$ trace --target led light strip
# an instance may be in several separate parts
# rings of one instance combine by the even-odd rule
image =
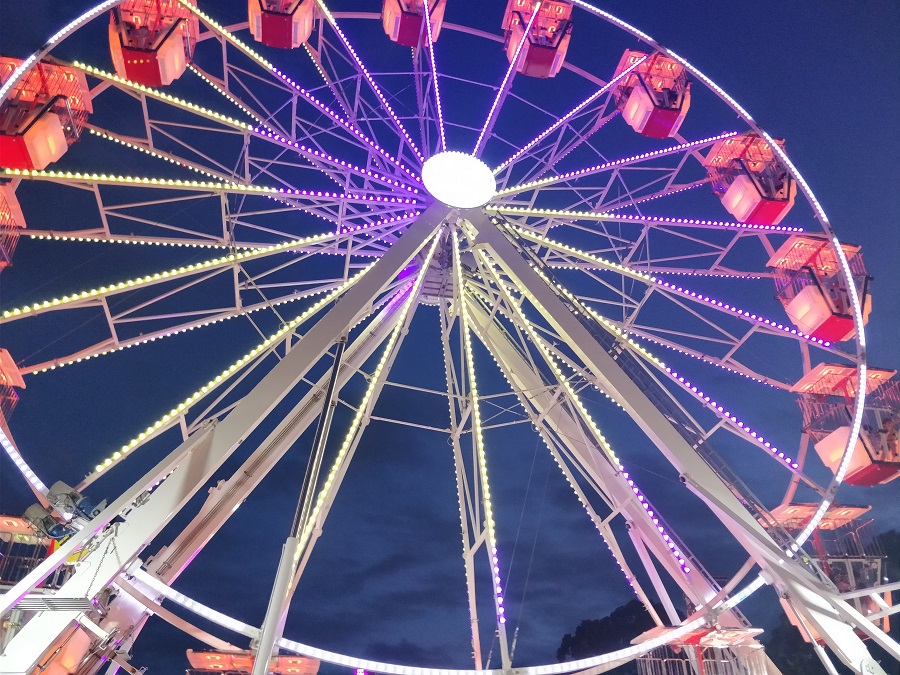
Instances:
[[[372,267],[373,263],[322,298],[230,366],[150,426],[95,467],[95,471],[85,479],[85,482],[93,482],[97,476],[116,464],[128,453],[166,428],[187,412],[193,405],[251,361],[269,350],[305,321],[315,314],[327,304],[342,294],[351,286],[358,282]]]
[[[205,181],[124,176],[79,172],[18,169],[4,169],[3,174],[10,176],[20,176],[28,178],[43,178],[82,181],[103,184],[118,184],[152,186],[167,189],[200,190],[210,190],[218,192],[251,194],[289,198],[296,197],[306,197],[312,199],[337,200],[341,202],[352,202],[405,205],[418,205],[420,200],[404,197],[386,197],[356,194],[344,194],[321,191],[280,188],[232,183],[216,183]]]
[[[831,347],[832,343],[812,336],[778,322],[722,302],[688,289],[620,264],[608,261],[576,248],[566,245],[520,227],[507,223],[508,227],[519,236],[541,245],[555,248],[568,254],[575,255],[599,267],[606,268],[653,285],[663,291],[678,294],[688,299],[705,304],[718,310],[738,316],[745,320],[777,332],[779,331],[823,347]],[[577,299],[559,283],[547,282],[564,292],[572,301]]]
[[[165,240],[127,235],[112,235],[108,237],[100,237],[87,235],[65,234],[52,231],[46,234],[26,233],[29,238],[37,240],[82,242],[139,245],[148,245],[194,248],[206,248],[229,249],[229,245],[222,243],[209,243]],[[236,248],[258,248],[258,246],[244,245],[237,245]]]
[[[253,130],[266,138],[276,141],[286,147],[297,149],[316,158],[333,164],[337,167],[355,172],[372,179],[386,183],[391,186],[415,194],[419,194],[418,188],[414,188],[383,174],[377,173],[348,162],[340,160],[329,154],[314,148],[309,147],[285,137],[270,129],[257,128]]]
[[[469,398],[472,409],[472,421],[471,430],[472,440],[478,459],[486,532],[486,543],[488,547],[491,567],[491,577],[496,617],[501,627],[506,623],[503,589],[500,573],[500,566],[486,456],[484,444],[475,368],[474,357],[472,350],[470,323],[466,302],[463,298],[465,286],[460,257],[458,237],[454,227],[453,238],[453,257],[457,288],[460,295],[460,330],[464,345],[465,358],[469,384]]]
[[[608,83],[602,87],[574,108],[539,135],[529,142],[507,160],[493,170],[495,175],[515,161],[543,140],[553,132],[582,110],[588,105],[607,92],[620,81],[629,75],[632,71],[643,63],[649,57],[645,55]]]
[[[668,190],[655,194],[631,200],[619,206],[614,206],[609,208],[604,212],[614,212],[621,209],[626,208],[683,192],[705,185],[709,183],[709,179],[703,179],[691,184],[672,190]]]
[[[434,88],[436,109],[437,108],[438,124],[441,142],[441,151],[446,150],[446,141],[442,109],[436,65],[434,46],[430,16],[430,9],[428,0],[426,0],[423,11],[428,40],[428,45],[431,63],[432,76]]]
[[[721,302],[702,294],[662,280],[643,272],[598,257],[576,248],[566,245],[520,227],[507,224],[517,235],[539,244],[557,249],[569,254],[575,255],[599,267],[609,269],[650,284],[654,284],[659,288],[708,305],[768,328],[786,333],[825,347],[831,347],[832,343],[814,337],[775,321]],[[555,286],[567,292],[558,282]]]
[[[589,306],[583,305],[584,309],[589,316],[609,329],[619,338],[625,341],[636,351],[702,404],[717,412],[718,416],[726,419],[751,442],[761,448],[765,449],[791,469],[798,470],[799,466],[791,457],[787,456],[763,437],[725,408],[691,383],[648,350],[636,342],[614,323],[599,314]]]
[[[518,44],[490,109],[487,117],[479,135],[472,153],[476,157],[480,156],[480,152],[482,148],[482,143],[489,127],[493,120],[494,115],[506,90],[507,83],[516,69],[521,52],[526,42],[528,41],[531,28],[539,13],[541,1],[537,0],[534,5],[532,14],[525,28],[523,35]],[[501,196],[506,191],[499,191],[496,196]]]
[[[4,425],[0,423],[0,444],[26,481],[31,484],[36,491],[42,494],[46,495],[49,489],[34,472],[21,455],[6,433]]]
[[[71,65],[75,68],[80,70],[97,78],[109,81],[141,93],[149,97],[163,102],[242,131],[251,130],[252,125],[221,114],[185,100],[171,95],[154,88],[143,85],[98,68],[91,66],[79,61],[73,61]]]
[[[328,233],[281,243],[259,249],[230,254],[226,256],[165,271],[77,293],[2,312],[2,319],[14,319],[46,309],[57,308],[69,304],[102,297],[110,293],[132,290],[151,284],[200,272],[212,270],[283,252],[294,251],[310,245],[320,244],[339,238],[344,235]]]
[[[338,452],[317,496],[315,504],[299,536],[299,540],[294,559],[295,570],[300,559],[304,554],[308,543],[317,524],[318,517],[325,505],[334,482],[344,463],[346,457],[354,443],[355,436],[368,412],[368,403],[381,381],[380,376],[385,366],[390,359],[394,348],[405,327],[405,320],[413,304],[417,302],[419,293],[435,251],[440,240],[440,232],[434,236],[434,240],[421,266],[415,281],[403,305],[395,327],[392,331],[378,363],[369,378],[368,385]]]
[[[189,63],[187,67],[192,72],[199,77],[249,117],[258,125],[264,125],[265,121],[258,115],[229,92],[204,74],[193,64]]]
[[[249,308],[244,307],[227,315],[205,320],[199,320],[151,337],[142,337],[120,341],[113,346],[93,353],[84,354],[74,357],[21,368],[22,375],[43,373],[88,360],[152,342],[169,337],[250,314],[256,312],[326,293],[333,289],[323,289],[302,293],[296,293],[286,297],[268,301]]]
[[[218,180],[231,182],[229,179],[187,163],[182,162],[166,154],[163,154],[128,141],[123,140],[117,137],[98,130],[91,127],[86,128],[90,134],[116,143],[154,157],[201,174]]]
[[[623,472],[622,464],[583,403],[572,385],[559,366],[555,357],[537,333],[532,324],[521,314],[516,322],[522,325],[529,338],[538,348],[553,371],[557,380],[565,390],[568,398],[577,408],[583,419],[588,425],[612,465],[618,468],[619,472]],[[691,569],[666,530],[660,523],[658,516],[651,515],[655,526],[684,574],[689,574]],[[635,484],[633,480],[623,473],[624,480],[628,482],[629,489],[635,494],[644,509],[650,513],[651,507]],[[476,249],[475,254],[481,257],[483,264],[488,268],[493,267],[484,250]],[[548,278],[539,269],[533,268],[548,285],[552,285]],[[496,282],[503,283],[499,278],[495,278]]]
[[[360,58],[337,23],[335,18],[322,0],[316,0],[319,6],[325,15],[328,21],[341,40],[381,103],[399,131],[407,142],[420,162],[425,162],[424,157],[406,130],[372,76],[363,64]],[[426,1],[426,14],[428,9]]]
[[[691,573],[691,568],[678,549],[665,527],[661,524],[660,519],[635,483],[625,472],[621,462],[589,412],[558,364],[552,353],[537,333],[530,321],[521,316],[521,321],[529,337],[542,353],[545,360],[553,370],[557,380],[564,388],[569,399],[573,402],[588,425],[613,466],[618,468],[628,486],[652,521],[664,543],[678,564],[682,572],[686,575]],[[549,286],[553,285],[543,272],[536,268],[532,268]],[[477,251],[488,265],[487,256],[483,251]]]
[[[660,157],[714,143],[719,140],[736,136],[737,132],[731,131],[707,138],[695,141],[683,143],[675,146],[654,151],[647,152],[593,166],[564,173],[560,175],[536,180],[501,190],[496,193],[495,197],[501,197],[535,189],[571,179],[575,179],[630,164]]]
[[[413,667],[353,657],[320,649],[282,637],[278,642],[279,647],[291,652],[337,665],[390,675],[505,675],[503,669],[475,670]],[[576,661],[520,668],[516,669],[517,675],[560,675],[623,660],[631,660],[656,648],[674,642],[690,632],[707,624],[706,618],[698,618],[668,632],[662,636],[609,653]],[[138,569],[133,573],[139,581],[146,584],[165,598],[194,613],[218,625],[248,637],[255,638],[259,635],[259,629],[219,612],[176,591],[145,571]],[[732,605],[721,604],[715,609],[726,609],[738,604],[734,601]],[[741,600],[749,594],[745,588]]]
[[[664,543],[678,564],[682,572],[687,575],[691,572],[691,568],[681,553],[658,515],[637,485],[625,470],[624,466],[618,463],[618,469],[657,530]],[[585,407],[559,366],[562,360],[555,355],[544,340],[538,336],[531,322],[524,320],[530,329],[530,334],[533,342],[538,345],[555,372],[558,380],[563,384],[570,396],[577,398],[576,404],[589,421],[596,427]],[[626,575],[626,579],[631,583],[628,573],[620,562],[620,567]],[[621,408],[621,404],[604,392],[608,398]],[[602,442],[608,444],[601,433]],[[614,461],[618,462],[618,458],[613,454]]]
[[[521,207],[513,205],[487,205],[484,210],[505,215],[547,218],[563,218],[573,220],[649,223],[661,225],[670,225],[705,228],[761,231],[783,233],[795,233],[806,232],[803,227],[759,224],[686,218],[622,214],[607,212],[560,210],[552,209]]]
[[[291,79],[285,75],[272,64],[231,33],[223,26],[193,5],[180,0],[181,4],[197,16],[214,32],[223,37],[246,56],[268,70],[317,109],[360,140],[376,151],[409,176],[415,183],[421,183],[420,179],[389,153],[383,149],[346,120],[338,115]]]

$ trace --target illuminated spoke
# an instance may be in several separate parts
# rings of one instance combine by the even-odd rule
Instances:
[[[588,106],[601,97],[609,93],[622,79],[626,77],[636,68],[648,58],[643,57],[568,112],[551,125],[540,134],[530,141],[504,162],[494,169],[495,175],[529,152],[536,146],[566,124],[574,117],[583,111]]]
[[[726,132],[715,136],[695,141],[683,143],[666,149],[651,151],[585,168],[567,172],[557,176],[536,180],[523,184],[505,188],[497,193],[498,198],[544,188],[564,182],[568,182],[608,171],[640,163],[657,158],[689,151],[693,152],[710,146],[717,141],[726,138],[736,136],[738,132]]]
[[[345,48],[352,57],[362,75],[379,100],[383,108],[403,139],[421,163],[425,159],[397,116],[372,76],[366,68],[359,57],[338,25],[334,16],[327,7],[323,0],[316,0],[325,15],[329,24],[338,35]]]
[[[440,147],[441,151],[446,150],[446,141],[442,108],[438,78],[438,72],[435,58],[434,47],[434,42],[430,14],[430,10],[427,0],[423,12],[425,23],[432,76],[434,92],[434,100],[438,121],[438,125],[441,143]]]
[[[479,157],[492,131],[501,107],[511,88],[522,50],[529,37],[530,31],[539,14],[541,2],[537,1],[534,6],[533,13],[526,26],[523,35],[518,44],[498,90],[495,98],[490,108],[486,119],[482,127],[472,153],[473,156]]]

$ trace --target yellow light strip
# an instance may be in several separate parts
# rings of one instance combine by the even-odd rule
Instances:
[[[191,248],[212,248],[227,249],[232,247],[224,243],[220,242],[211,243],[183,241],[176,241],[128,235],[113,234],[101,237],[86,235],[57,233],[52,231],[46,234],[26,233],[31,239],[42,240],[100,243],[128,244],[133,245],[149,245]],[[236,248],[252,249],[258,247],[238,244]]]
[[[54,363],[36,370],[25,367],[20,371],[24,374],[34,374],[47,372],[87,360],[176,335],[253,313],[299,300],[308,298],[328,292],[327,290],[316,290],[311,292],[301,293],[259,304],[248,309],[244,308],[227,315],[192,323],[167,331],[163,334],[123,341],[114,346],[94,352]]]
[[[559,366],[551,353],[544,345],[542,340],[525,317],[520,315],[522,326],[532,341],[538,348],[544,356],[546,361],[553,371],[558,381],[565,390],[567,395],[576,406],[590,427],[592,432],[616,470],[619,470],[620,461],[603,434],[587,410],[580,398]],[[475,253],[482,258],[484,265],[490,269],[491,263],[484,251],[476,248]],[[557,287],[543,273],[540,269],[533,267],[534,271],[551,287]],[[565,289],[561,289],[569,298],[574,299]]]
[[[163,154],[128,141],[123,140],[110,134],[88,127],[89,133],[93,135],[116,143],[143,153],[204,175],[206,176],[223,180],[222,176],[217,175],[213,173],[199,168],[187,163],[184,163],[173,158],[167,154]]]
[[[479,465],[479,475],[482,486],[482,496],[484,508],[484,518],[487,531],[487,542],[491,567],[491,576],[497,621],[501,626],[506,623],[503,589],[501,584],[493,509],[483,437],[474,359],[472,348],[470,321],[464,296],[465,288],[457,234],[455,229],[452,234],[454,266],[459,297],[461,325],[460,330],[464,341],[466,366],[469,378],[469,392],[472,408],[472,434]]]
[[[314,506],[300,534],[298,547],[294,560],[295,566],[303,554],[316,524],[317,519],[327,500],[333,484],[343,465],[344,461],[352,446],[357,433],[367,413],[368,404],[380,382],[380,377],[404,328],[407,315],[418,296],[440,238],[440,232],[434,236],[434,240],[421,266],[420,271],[410,291],[410,295],[404,302],[397,324],[391,333],[377,365],[369,379],[367,388],[326,478],[319,492]]]
[[[175,421],[184,414],[197,402],[218,386],[229,379],[240,369],[278,343],[296,328],[361,279],[373,267],[373,263],[329,293],[256,347],[219,374],[138,435],[95,467],[95,473],[84,480],[91,483],[96,475],[107,470],[140,444]]]
[[[124,176],[66,171],[15,169],[6,168],[2,172],[8,176],[20,176],[30,178],[43,178],[82,181],[105,184],[149,185],[164,188],[178,188],[190,190],[223,190],[244,193],[249,193],[278,195],[282,197],[289,197],[294,195],[276,188],[244,185],[231,182],[217,182],[156,178]]]
[[[155,99],[242,131],[253,130],[253,126],[230,117],[216,112],[153,88],[137,83],[114,74],[78,61],[73,61],[72,66],[99,79],[107,80],[141,93]]]
[[[600,267],[607,268],[645,282],[655,282],[656,278],[647,273],[638,271],[630,267],[598,257],[585,251],[567,245],[517,226],[510,225],[518,235],[539,244],[554,248],[579,257]]]
[[[200,71],[197,67],[192,64],[188,64],[188,69],[207,83],[230,102],[237,107],[249,117],[253,119],[258,125],[265,125],[265,121],[253,111],[230,93]]]
[[[5,311],[2,315],[2,319],[19,318],[32,313],[51,308],[55,309],[68,304],[100,298],[114,292],[131,290],[166,280],[245,262],[251,260],[320,243],[343,236],[332,233],[327,233],[277,244],[261,249],[230,254],[226,256],[165,271],[72,294]]]

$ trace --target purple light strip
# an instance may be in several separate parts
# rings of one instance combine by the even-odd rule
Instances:
[[[796,329],[788,327],[775,321],[750,312],[716,300],[707,296],[659,279],[652,279],[653,283],[669,292],[677,293],[684,297],[694,301],[701,302],[720,310],[725,311],[762,326],[804,339],[814,344],[826,347],[831,347],[832,343],[812,336]]]
[[[628,75],[648,58],[647,54],[645,56],[579,104],[538,136],[524,146],[512,156],[493,170],[495,175],[515,161],[557,129],[588,105],[608,91],[622,79]]]
[[[441,140],[441,151],[446,150],[446,140],[441,101],[439,88],[434,49],[434,43],[430,18],[430,9],[428,0],[425,1],[424,12],[431,66],[433,83],[435,95],[435,102],[437,111],[439,131]]]
[[[518,45],[495,98],[489,112],[472,152],[473,156],[478,157],[482,148],[483,142],[489,126],[492,125],[494,115],[498,108],[499,104],[507,89],[508,82],[517,65],[521,51],[528,38],[532,26],[539,13],[541,2],[539,1],[535,3],[533,13],[525,29],[523,36]]]
[[[719,416],[726,419],[755,444],[765,448],[776,458],[780,460],[790,469],[799,470],[799,465],[792,458],[786,455],[751,428],[733,414],[671,368],[665,365],[664,369],[671,379],[702,403],[716,411]]]
[[[649,159],[653,159],[715,142],[719,140],[736,136],[738,132],[732,131],[707,138],[681,144],[671,147],[639,154],[634,156],[608,162],[590,167],[572,171],[556,176],[537,180],[498,191],[497,196],[503,196],[553,184],[562,181],[574,178],[578,178],[606,170]]]
[[[371,75],[338,25],[334,17],[328,9],[323,0],[316,0],[328,19],[330,24],[341,40],[379,100],[401,134],[421,163],[425,161],[423,156],[395,113]],[[426,3],[426,13],[428,8]]]
[[[777,232],[796,233],[805,232],[805,228],[794,226],[786,226],[709,220],[685,218],[615,214],[600,213],[601,216],[609,215],[611,220],[643,222],[660,224],[686,225],[691,226],[736,229],[745,229]]]
[[[610,207],[605,210],[611,212],[626,208],[658,199],[690,190],[709,183],[707,178],[674,190],[668,190],[655,194],[632,200],[619,206]]]
[[[322,102],[260,56],[233,35],[192,5],[184,5],[189,9],[206,25],[209,30],[225,39],[234,47],[274,75],[325,115],[391,162],[396,167],[401,170],[417,183],[421,183],[420,179],[395,158],[345,119],[333,111]],[[326,14],[330,16],[330,13],[319,0]]]
[[[620,464],[619,469],[622,475],[631,490],[635,495],[656,528],[660,536],[678,563],[683,573],[687,575],[691,572],[691,568],[686,561],[664,526],[661,522],[660,518],[642,492],[637,486],[634,480],[630,477],[629,473],[624,470],[624,466]]]
[[[337,167],[344,168],[372,179],[386,183],[392,187],[408,191],[419,195],[419,188],[411,187],[393,178],[369,170],[348,162],[340,160],[329,154],[293,141],[273,131],[257,127],[253,132],[258,134],[281,144],[286,147],[299,150],[303,153],[314,157],[310,161],[321,160],[333,164]],[[404,168],[406,173],[420,185],[420,179]],[[381,153],[396,165],[396,161],[386,153]]]
[[[338,234],[344,234],[362,232],[368,231],[389,225],[399,223],[417,218],[422,213],[419,211],[408,212],[388,219],[379,221],[375,223],[357,225],[353,226],[341,227],[338,230]]]
[[[641,333],[630,332],[629,335],[645,340],[679,353],[693,358],[707,364],[712,365],[733,374],[738,375],[752,381],[780,390],[782,388],[770,382],[727,366],[708,357],[700,355],[694,352],[683,349]]]

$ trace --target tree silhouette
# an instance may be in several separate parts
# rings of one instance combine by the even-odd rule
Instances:
[[[582,621],[573,632],[564,636],[556,654],[558,662],[576,660],[628,647],[632,639],[655,625],[649,613],[639,601],[633,600],[615,609],[610,615],[598,620],[591,619]],[[637,670],[635,663],[628,663],[614,670],[617,675],[636,674]],[[660,606],[654,606],[661,615],[664,609]]]

